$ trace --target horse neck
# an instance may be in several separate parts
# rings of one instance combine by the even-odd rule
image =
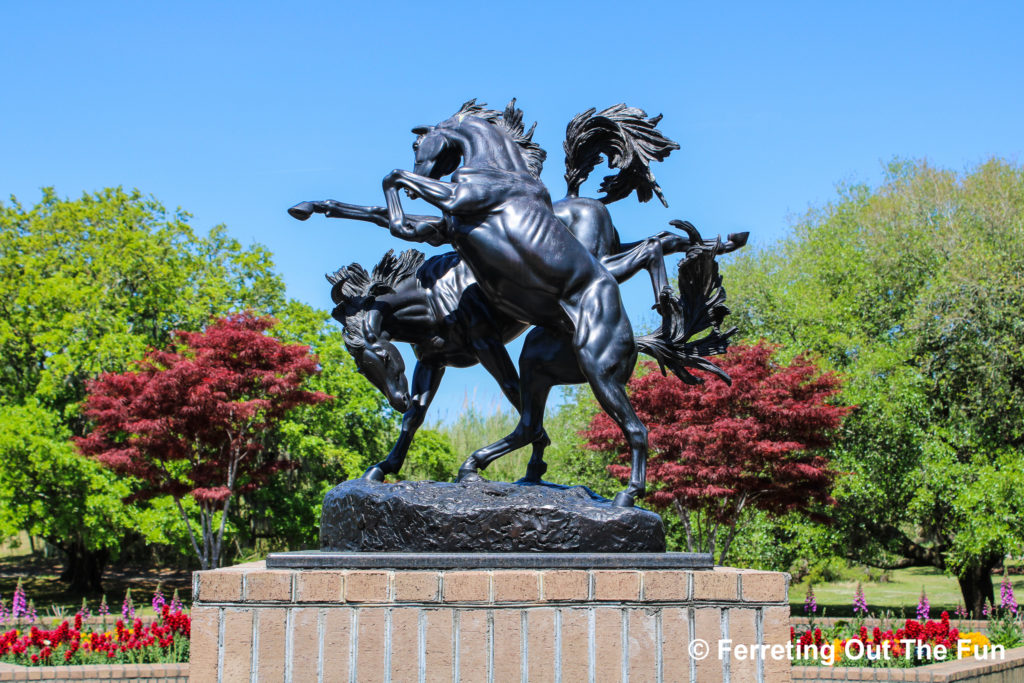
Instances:
[[[396,292],[377,297],[377,303],[382,304],[385,312],[381,327],[392,336],[393,340],[414,344],[421,343],[431,338],[436,321],[425,291],[411,282],[406,282],[399,285]]]
[[[514,141],[497,126],[475,117],[467,117],[453,132],[452,138],[457,141],[463,153],[463,166],[474,168],[495,168],[518,172],[528,172],[528,168]]]

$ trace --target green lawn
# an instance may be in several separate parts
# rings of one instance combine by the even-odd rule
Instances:
[[[869,609],[873,614],[878,615],[888,609],[896,616],[914,617],[923,587],[928,597],[934,617],[946,609],[952,615],[958,603],[963,603],[957,580],[932,568],[915,567],[891,571],[891,581],[885,582],[862,582]],[[853,616],[852,604],[857,582],[856,578],[815,584],[814,591],[820,614],[823,608],[827,616]],[[805,616],[804,602],[808,585],[805,580],[790,586],[790,603],[793,616]],[[1016,596],[1024,599],[1024,575],[1019,574],[1009,576]],[[993,576],[995,597],[998,603],[1000,576]]]

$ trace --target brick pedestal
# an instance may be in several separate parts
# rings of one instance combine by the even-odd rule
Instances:
[[[534,570],[268,570],[262,562],[195,574],[190,675],[192,683],[247,681],[394,681],[542,682],[547,681],[683,681],[748,683],[790,681],[790,662],[762,655],[746,656],[735,646],[786,644],[789,639],[788,577],[784,574],[720,568],[709,570],[538,569]],[[720,639],[730,639],[736,651],[717,657]],[[696,639],[706,641],[711,651],[704,659]]]

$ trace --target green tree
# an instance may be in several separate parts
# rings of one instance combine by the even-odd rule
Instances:
[[[845,423],[844,438],[833,454],[838,469],[848,472],[834,489],[839,550],[848,557],[881,567],[933,566],[957,576],[966,602],[976,614],[992,595],[991,572],[1008,552],[1024,544],[1024,327],[1020,315],[1024,282],[1024,171],[1020,166],[993,159],[963,174],[937,169],[924,162],[890,163],[883,182],[875,189],[862,184],[841,187],[837,199],[797,220],[790,237],[724,266],[737,326],[748,339],[763,337],[784,345],[790,354],[810,352],[849,378],[841,399],[859,408]]]
[[[611,499],[621,488],[621,483],[609,473],[608,466],[617,461],[617,455],[610,451],[598,451],[586,448],[584,432],[589,426],[593,418],[601,409],[588,385],[575,385],[561,388],[563,401],[560,405],[548,409],[545,419],[545,428],[553,441],[544,454],[549,467],[544,479],[564,485],[585,485],[600,495]]]
[[[113,187],[75,199],[62,199],[48,187],[37,205],[26,208],[13,198],[9,204],[0,203],[0,405],[44,412],[56,421],[40,430],[55,444],[53,448],[38,447],[35,452],[62,462],[61,439],[85,434],[86,425],[79,408],[88,380],[104,372],[122,372],[148,348],[165,346],[173,329],[199,330],[212,316],[244,308],[271,313],[283,303],[283,283],[273,271],[269,253],[260,246],[244,248],[219,225],[204,234],[194,231],[184,210],[168,211],[155,198]],[[82,535],[81,552],[68,552],[65,578],[75,586],[96,585],[94,566],[102,566],[134,523],[121,523],[125,511],[113,503],[110,513],[93,526],[84,526],[71,515],[57,515],[47,535],[60,540]],[[50,505],[81,511],[88,509],[88,493],[70,473],[93,471],[81,461],[72,468],[56,467],[69,476],[60,496],[48,498]],[[26,480],[19,495],[31,497],[52,496]],[[6,471],[1,477],[18,478],[19,472]],[[4,468],[18,466],[5,460]],[[152,519],[152,510],[141,518]]]
[[[422,428],[417,431],[410,448],[408,456],[401,475],[404,480],[453,481],[461,462],[465,459],[459,457],[447,434],[433,429]]]
[[[130,520],[130,509],[120,501],[131,492],[128,484],[112,475],[96,462],[78,455],[69,440],[70,433],[57,414],[40,406],[33,399],[24,405],[0,407],[0,534],[11,537],[22,530],[44,539],[62,551],[70,560],[64,577],[75,591],[84,592],[98,586],[105,562],[119,543]],[[78,571],[73,574],[67,570],[77,565]]]

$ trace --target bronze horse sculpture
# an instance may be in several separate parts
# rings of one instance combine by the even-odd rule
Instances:
[[[328,277],[335,307],[331,314],[344,326],[343,339],[359,370],[404,416],[399,437],[385,460],[371,466],[363,476],[381,482],[387,474],[399,473],[413,438],[422,423],[447,367],[468,367],[479,363],[494,377],[505,396],[521,414],[520,380],[504,345],[526,330],[528,326],[493,309],[460,259],[452,252],[426,259],[420,251],[409,250],[396,257],[390,250],[369,274],[359,263],[344,267]],[[649,243],[667,244],[670,252],[700,244],[706,249],[713,244],[665,232],[638,244],[628,251],[661,255],[660,251],[649,250]],[[533,451],[523,482],[539,482],[547,467],[542,455],[550,440],[544,435],[532,442]],[[417,358],[410,391],[405,375],[405,363],[395,341],[410,343]],[[519,360],[532,366],[537,360],[537,346],[527,343]],[[621,280],[633,273],[621,267],[612,272]],[[642,257],[630,263],[621,258],[619,263],[634,266],[642,262]],[[735,248],[728,244],[719,246],[719,251]]]
[[[644,493],[647,450],[646,429],[633,410],[624,389],[640,348],[685,381],[699,381],[686,369],[696,367],[727,377],[703,356],[723,351],[731,331],[723,333],[718,327],[726,311],[717,271],[705,256],[729,249],[719,243],[710,247],[698,238],[689,242],[693,255],[686,262],[701,262],[690,297],[681,302],[672,296],[661,260],[649,267],[664,319],[660,334],[634,338],[613,274],[600,257],[617,248],[617,234],[598,233],[588,246],[571,231],[573,208],[585,216],[590,203],[606,210],[600,203],[571,196],[580,184],[567,172],[571,193],[559,208],[571,218],[562,221],[537,175],[544,154],[523,131],[521,114],[511,103],[503,115],[470,101],[452,117],[435,126],[417,128],[415,172],[394,170],[383,182],[387,206],[387,223],[391,233],[406,240],[452,244],[492,309],[509,320],[537,326],[527,340],[520,366],[523,376],[520,423],[511,435],[472,454],[460,469],[460,480],[470,479],[495,458],[528,443],[539,443],[541,454],[546,438],[540,419],[551,385],[587,381],[601,405],[622,429],[631,452],[632,468],[629,486],[614,497],[616,506],[630,506]],[[633,191],[661,194],[645,162],[651,158],[663,158],[674,146],[640,145],[624,154],[612,144],[614,159],[598,125],[595,143],[581,146],[591,161],[582,178],[605,153],[613,166],[631,171],[621,183],[615,176],[605,180],[606,199],[612,201]],[[442,217],[405,216],[397,190],[403,189],[443,210]],[[306,203],[293,208],[292,214],[302,219],[313,211],[342,216],[337,205]],[[650,119],[633,109],[652,131],[660,117]],[[528,478],[539,478],[540,462],[532,463]],[[745,242],[745,234],[734,236],[732,249]],[[709,328],[712,332],[694,342],[689,338]],[[377,223],[378,209],[365,214]],[[451,173],[451,183],[440,180]]]

